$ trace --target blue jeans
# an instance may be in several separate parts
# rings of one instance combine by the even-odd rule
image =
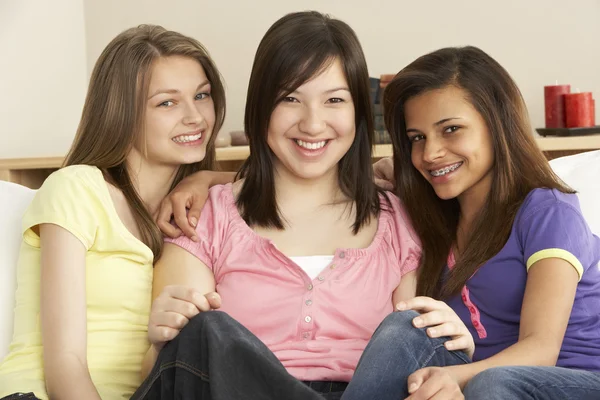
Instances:
[[[359,361],[356,372],[342,397],[343,400],[360,400],[364,399],[393,400],[403,399],[408,396],[407,380],[410,375],[419,369],[432,366],[445,366],[466,364],[471,361],[463,351],[448,351],[444,346],[444,342],[449,338],[430,338],[424,329],[415,328],[412,324],[412,320],[420,314],[413,311],[391,313],[377,329]]]
[[[400,372],[409,368],[416,369],[446,360],[447,364],[468,362],[468,358],[462,353],[447,352],[443,347],[443,339],[428,339],[422,329],[407,330],[411,320],[418,314],[411,312],[395,312],[388,315],[376,330],[364,352],[350,384],[342,382],[302,382],[290,375],[272,352],[255,336],[243,326],[223,312],[212,311],[195,316],[175,339],[165,346],[149,376],[133,396],[134,400],[175,399],[230,400],[237,399],[252,400],[265,399],[307,400],[316,399],[326,400],[351,399],[403,399],[406,394],[406,378]],[[423,342],[426,337],[431,345],[414,361],[414,355],[407,348],[415,343]],[[410,340],[407,332],[418,336]]]
[[[556,367],[538,367],[520,366],[518,367],[497,367],[482,372],[472,378],[464,391],[465,399],[470,400],[480,399],[493,400],[507,399],[532,400],[563,400],[567,399],[584,400],[600,400],[600,373]]]
[[[343,396],[342,400],[354,400],[370,398],[381,400],[404,399],[407,395],[407,378],[416,371],[422,368],[435,366],[439,367],[465,364],[471,362],[463,352],[449,352],[443,345],[446,339],[432,339],[427,336],[424,330],[415,328],[412,324],[412,319],[418,315],[414,312],[410,312],[395,313],[387,318],[377,330],[378,340],[369,343],[359,363],[356,373]],[[571,400],[600,400],[600,373],[555,367],[524,367],[499,367],[484,371],[473,377],[463,392],[466,400]]]

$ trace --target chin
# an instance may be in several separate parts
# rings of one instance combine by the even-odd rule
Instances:
[[[455,190],[449,190],[446,188],[441,188],[437,189],[433,188],[436,194],[440,199],[445,200],[450,200],[455,198],[459,196],[458,195]]]
[[[316,180],[327,176],[331,174],[332,169],[324,169],[318,168],[320,169],[304,168],[295,168],[291,170],[292,174],[298,178],[306,180]]]

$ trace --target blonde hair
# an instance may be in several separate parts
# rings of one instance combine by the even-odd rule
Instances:
[[[150,247],[156,260],[160,255],[163,241],[161,233],[133,185],[131,177],[126,165],[126,158],[139,136],[143,134],[146,103],[152,65],[156,59],[175,55],[193,58],[201,64],[210,83],[216,118],[212,134],[207,145],[206,156],[201,162],[180,166],[173,183],[172,188],[184,177],[196,171],[215,168],[216,157],[214,142],[225,117],[225,93],[220,74],[206,49],[197,40],[155,25],[141,25],[122,32],[109,43],[96,62],[90,81],[81,119],[74,142],[63,166],[82,164],[98,167],[111,182],[122,191],[133,212],[144,243]]]

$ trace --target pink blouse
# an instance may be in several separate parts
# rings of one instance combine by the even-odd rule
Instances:
[[[217,292],[222,296],[222,310],[241,323],[269,347],[292,375],[301,380],[319,380],[350,381],[360,357],[374,331],[386,316],[393,311],[392,294],[399,284],[403,275],[416,269],[420,258],[420,246],[398,198],[388,192],[389,203],[381,196],[383,210],[379,215],[377,233],[368,248],[340,248],[336,250],[333,261],[312,281],[305,272],[270,241],[256,234],[243,220],[236,207],[231,184],[212,187],[197,226],[198,244],[185,237],[168,241],[185,249],[197,257],[214,272]]]

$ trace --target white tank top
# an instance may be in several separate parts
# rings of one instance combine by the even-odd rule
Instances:
[[[332,254],[327,256],[295,256],[289,258],[293,261],[304,270],[311,280],[316,278],[333,260],[334,256]]]

